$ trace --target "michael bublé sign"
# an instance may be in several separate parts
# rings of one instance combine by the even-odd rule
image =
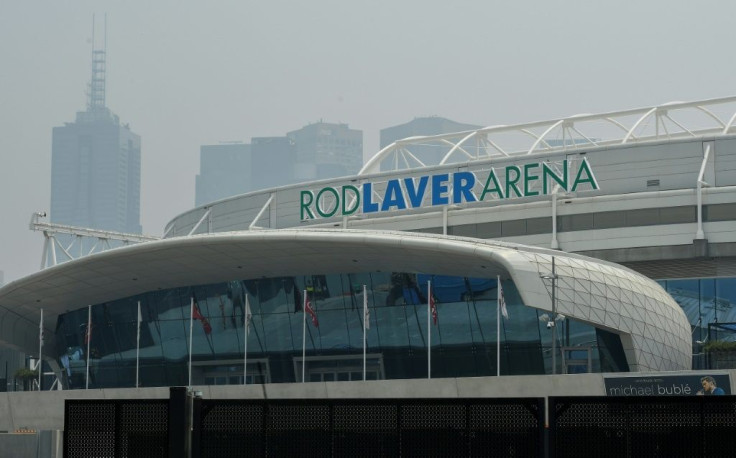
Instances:
[[[710,374],[702,373],[697,375],[678,375],[627,377],[605,377],[606,396],[683,396],[706,395],[718,395],[731,394],[729,374]]]

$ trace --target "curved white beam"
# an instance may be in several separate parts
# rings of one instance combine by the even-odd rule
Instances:
[[[561,125],[566,121],[564,120],[559,120],[553,124],[546,130],[544,132],[535,142],[529,149],[526,154],[531,154],[550,132],[557,127]]]
[[[689,102],[671,102],[652,107],[641,108],[596,114],[578,114],[562,119],[527,123],[515,125],[497,125],[475,130],[428,136],[416,136],[397,141],[381,150],[368,161],[360,171],[359,175],[378,171],[380,162],[394,152],[400,146],[411,152],[411,146],[430,142],[448,144],[448,151],[442,155],[441,164],[446,164],[466,140],[482,135],[491,136],[495,134],[514,133],[522,133],[534,139],[532,145],[516,151],[505,151],[489,138],[488,142],[506,156],[517,154],[530,154],[537,151],[542,144],[553,150],[545,139],[554,128],[562,124],[570,124],[570,128],[583,138],[597,145],[620,143],[624,144],[631,141],[656,140],[659,136],[659,128],[663,126],[666,137],[682,135],[692,136],[711,135],[718,132],[727,133],[736,120],[735,113],[726,125],[710,108],[717,106],[736,103],[736,96]],[[683,123],[675,122],[672,118],[668,117],[682,132],[669,133],[664,122],[660,127],[660,115],[673,110],[697,110],[703,112],[715,125],[695,128]],[[609,123],[624,132],[623,138],[619,137],[592,141],[595,135],[586,135],[580,126],[584,123],[598,121]],[[634,132],[653,114],[657,114],[657,132],[650,136],[637,136]],[[631,128],[625,126],[629,124],[624,118],[636,116],[636,121]],[[467,160],[479,160],[480,156],[476,157],[466,151]],[[544,129],[544,133],[540,135],[534,133],[534,129]],[[573,143],[568,147],[579,148],[579,144]],[[421,161],[417,161],[420,167],[426,165]],[[561,149],[566,150],[569,145],[563,145]],[[407,168],[412,166],[406,161]]]
[[[460,149],[469,159],[473,159],[473,156],[466,151],[460,147],[464,142],[478,135],[480,131],[474,131],[469,134],[461,139],[458,143],[453,146],[449,151],[441,160],[439,164],[441,165],[446,163],[447,161],[452,155],[456,150]]]
[[[656,107],[652,108],[639,118],[634,125],[633,125],[624,138],[621,143],[623,144],[627,143],[629,139],[633,134],[633,133],[644,120],[659,109]]]

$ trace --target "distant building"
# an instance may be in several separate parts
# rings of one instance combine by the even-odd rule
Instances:
[[[75,122],[53,128],[52,151],[51,200],[50,219],[54,223],[131,233],[141,233],[140,208],[141,142],[139,136],[130,130],[129,126],[121,124],[118,117],[105,106],[105,51],[94,50],[92,61],[92,73],[87,110],[77,113]]]
[[[253,137],[250,144],[226,144],[201,146],[200,155],[200,172],[196,178],[195,205],[200,206],[218,200],[252,191],[302,182],[353,175],[359,171],[362,165],[363,145],[363,131],[348,128],[348,124],[338,124],[319,122],[288,133],[282,137]]]
[[[305,126],[301,129],[287,133],[287,137],[293,140],[296,146],[297,156],[294,176],[297,182],[353,175],[359,171],[363,162],[363,135],[362,131],[349,128],[347,124],[336,124],[319,122]]]
[[[200,173],[196,176],[195,191],[195,205],[200,206],[204,204],[247,192],[253,190],[251,176],[251,145],[246,143],[226,143],[214,145],[203,145],[200,149]]]
[[[251,150],[252,154],[251,185],[250,190],[257,190],[294,183],[296,182],[294,175],[296,156],[296,146],[293,140],[287,137],[253,137],[251,143]]]
[[[416,118],[407,123],[395,126],[385,128],[380,130],[380,148],[382,149],[395,141],[414,136],[427,136],[464,131],[479,130],[482,126],[460,123],[444,118],[436,116],[430,117],[422,117]],[[445,149],[439,145],[426,144],[426,145],[416,145],[412,146],[411,153],[427,163],[437,164],[442,159],[442,155],[446,153]]]

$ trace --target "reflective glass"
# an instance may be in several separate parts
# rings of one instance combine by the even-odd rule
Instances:
[[[496,374],[497,340],[501,340],[501,374],[539,374],[552,372],[552,336],[556,335],[557,372],[561,372],[562,347],[592,347],[594,371],[601,365],[595,328],[566,318],[552,333],[546,326],[545,314],[523,305],[514,283],[503,282],[509,317],[498,323],[497,280],[399,272],[378,272],[232,280],[228,282],[160,290],[92,306],[91,334],[87,345],[87,307],[62,315],[58,321],[57,341],[69,388],[102,387],[188,385],[191,347],[191,384],[229,384],[301,381],[303,368],[306,381],[354,380],[363,378],[364,302],[368,307],[368,328],[365,332],[367,358],[366,379],[427,378],[428,345],[431,341],[432,377],[490,376]],[[437,313],[436,325],[428,308],[429,281]],[[242,374],[246,342],[248,363],[247,375]],[[305,291],[312,314],[305,313]]]

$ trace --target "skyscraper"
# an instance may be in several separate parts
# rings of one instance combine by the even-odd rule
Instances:
[[[357,173],[362,166],[363,144],[363,131],[348,128],[347,124],[326,123],[321,121],[290,132],[281,137],[253,137],[250,144],[236,142],[200,146],[200,172],[196,177],[195,202],[197,206],[247,192],[306,181],[346,176]]]
[[[92,71],[86,111],[76,113],[76,121],[53,129],[50,221],[56,223],[106,230],[133,233],[141,233],[140,214],[140,185],[141,151],[140,137],[132,131],[127,124],[121,124],[119,118],[105,106],[105,88],[106,50],[94,49],[92,53]]]
[[[230,142],[213,145],[202,145],[200,149],[200,173],[196,176],[195,189],[195,205],[199,206],[222,199],[247,192],[251,190],[251,145],[247,143]]]
[[[352,175],[359,171],[363,162],[363,134],[361,130],[352,129],[346,124],[325,123],[321,121],[287,133],[288,137],[293,140],[296,146],[296,161],[294,175],[296,182]]]
[[[479,129],[483,126],[459,123],[439,116],[432,116],[428,117],[420,117],[404,124],[388,127],[380,130],[380,148],[382,149],[395,141],[414,136],[425,136]],[[411,152],[418,158],[431,164],[437,164],[445,153],[440,142],[434,144],[430,142],[424,145],[413,145]],[[382,164],[381,170],[385,169]]]

